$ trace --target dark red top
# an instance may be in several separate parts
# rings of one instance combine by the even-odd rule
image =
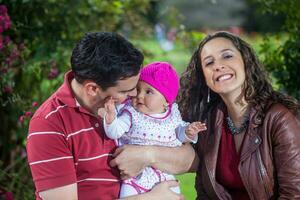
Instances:
[[[70,82],[73,78],[73,72],[66,73],[64,84],[47,100],[46,100],[36,112],[31,120],[29,127],[29,133],[27,139],[27,151],[28,159],[36,189],[36,199],[40,199],[38,192],[71,184],[77,182],[78,192],[78,199],[83,200],[87,199],[92,200],[105,200],[118,198],[120,186],[119,174],[117,169],[109,167],[109,163],[112,153],[117,146],[114,141],[105,136],[102,124],[102,120],[96,117],[91,114],[77,103],[70,87]]]
[[[242,181],[238,170],[238,166],[240,161],[240,152],[236,152],[234,137],[231,133],[227,126],[225,121],[224,121],[219,149],[218,154],[218,159],[216,169],[216,178],[217,182],[224,186],[231,196],[233,200],[250,200],[250,199]]]

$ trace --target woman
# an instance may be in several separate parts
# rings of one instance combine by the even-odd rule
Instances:
[[[197,199],[255,199],[259,200],[270,199],[293,199],[300,198],[300,107],[296,100],[292,98],[275,91],[272,87],[252,48],[245,42],[238,37],[226,32],[218,32],[208,36],[200,43],[198,48],[192,57],[186,71],[181,79],[181,93],[178,102],[185,120],[190,121],[206,120],[207,130],[205,134],[200,134],[195,149],[199,157],[196,181],[196,187],[198,195]]]

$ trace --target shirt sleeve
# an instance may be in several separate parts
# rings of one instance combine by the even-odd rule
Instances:
[[[130,111],[124,110],[121,114],[114,119],[112,123],[108,124],[106,122],[105,117],[104,115],[103,121],[104,129],[107,136],[111,139],[117,139],[121,137],[124,133],[128,132],[131,126],[131,116],[129,112]]]
[[[198,134],[196,134],[194,138],[190,138],[187,136],[185,131],[188,125],[180,125],[176,128],[175,132],[176,130],[176,133],[178,140],[182,142],[183,143],[190,142],[194,144],[196,144],[198,140]],[[187,123],[186,121],[185,123]]]
[[[272,146],[276,170],[277,174],[276,175],[279,187],[278,191],[279,195],[278,199],[295,199],[299,197],[300,191],[300,175],[299,171],[300,161],[300,136],[299,132],[300,126],[300,122],[298,118],[285,108],[276,108],[269,112],[277,113],[272,115],[268,124],[271,124],[271,129],[270,133],[272,136]]]
[[[36,188],[37,192],[38,192],[75,183],[77,179],[76,176],[75,165],[73,160],[73,156],[70,149],[65,135],[61,128],[50,121],[44,118],[36,118],[38,117],[32,119],[29,125],[29,133],[27,139],[26,147],[27,153],[27,157],[28,161]]]
[[[187,127],[190,123],[183,121],[177,104],[175,102],[172,106],[172,111],[176,117],[178,126],[177,127],[175,130],[177,138],[180,142],[184,143],[188,142],[197,143],[198,139],[198,135],[197,134],[194,138],[190,138],[186,135],[185,131]]]

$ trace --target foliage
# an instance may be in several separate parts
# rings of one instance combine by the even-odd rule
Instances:
[[[265,59],[263,60],[267,69],[272,72],[281,90],[286,91],[290,95],[292,95],[298,99],[300,99],[300,91],[298,90],[300,83],[300,67],[299,69],[300,63],[300,11],[299,13],[300,5],[300,1],[296,0],[289,0],[285,1],[275,0],[257,0],[258,3],[260,3],[261,9],[266,12],[276,15],[277,14],[282,14],[286,16],[285,23],[283,29],[287,35],[287,39],[280,42],[283,43],[277,48],[273,48],[270,40],[266,39],[262,47],[262,51],[259,53],[263,54]]]
[[[197,196],[196,191],[194,185],[195,187],[195,180],[196,174],[194,173],[187,173],[185,174],[176,176],[177,180],[179,180],[180,186],[180,187],[182,194],[184,194],[185,199],[190,200],[196,199]]]
[[[11,191],[16,199],[33,199],[34,189],[26,160],[25,146],[29,120],[35,110],[63,81],[63,72],[68,70],[71,49],[75,42],[86,32],[103,30],[121,32],[126,36],[134,37],[140,33],[148,33],[147,23],[144,19],[147,14],[149,1],[145,0],[112,0],[86,0],[82,1],[76,0],[72,1],[62,0],[0,0],[0,114],[1,118],[0,135],[0,196],[3,191]]]

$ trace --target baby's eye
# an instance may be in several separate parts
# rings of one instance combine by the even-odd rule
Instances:
[[[152,94],[154,93],[150,90],[146,90],[146,94]]]

